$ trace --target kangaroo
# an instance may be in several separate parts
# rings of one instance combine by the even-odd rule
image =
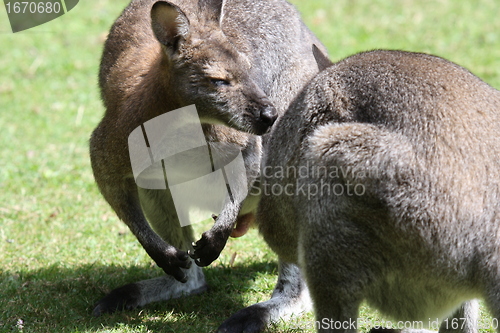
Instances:
[[[192,226],[180,227],[170,191],[138,188],[133,179],[127,141],[130,133],[145,122],[167,112],[192,104],[196,105],[207,142],[235,143],[241,148],[250,188],[258,176],[262,151],[261,135],[265,134],[307,81],[319,70],[311,50],[311,45],[320,43],[301,21],[299,14],[293,6],[284,0],[209,0],[171,1],[133,0],[113,25],[104,47],[99,76],[99,86],[106,111],[102,120],[92,134],[90,140],[91,163],[96,181],[102,194],[120,219],[124,221],[149,255],[167,275],[158,278],[132,283],[115,289],[98,302],[92,313],[97,316],[123,308],[132,309],[149,303],[201,292],[207,288],[201,266],[206,265],[206,261],[192,254],[198,265],[191,265],[192,261],[188,254],[194,239]],[[225,326],[234,333],[252,327],[263,328],[271,320],[302,307],[302,295],[295,292],[301,288],[281,288],[283,284],[304,285],[299,279],[286,279],[290,272],[298,272],[298,268],[284,263],[280,268],[280,276],[274,298],[241,315],[246,320],[234,320]],[[256,203],[250,195],[245,201],[228,204],[219,214],[220,221],[228,221],[223,227],[204,234],[197,247],[201,253],[213,253],[218,256],[230,234],[234,236],[243,235],[253,217]]]
[[[357,320],[360,303],[364,300],[392,319],[416,321],[443,320],[439,332],[454,331],[477,332],[477,298],[483,298],[494,318],[500,318],[500,241],[498,237],[500,230],[500,93],[462,67],[436,56],[399,51],[372,51],[354,55],[334,64],[315,49],[321,67],[329,66],[311,80],[272,129],[262,166],[261,198],[257,214],[260,233],[283,262],[298,264],[307,283],[314,306],[317,332],[356,332],[356,326],[344,325]],[[452,327],[452,321],[461,325]]]

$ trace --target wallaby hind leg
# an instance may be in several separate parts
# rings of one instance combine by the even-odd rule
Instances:
[[[311,277],[308,277],[308,285],[311,285],[310,292],[314,303],[315,313],[315,327],[318,332],[333,332],[356,333],[357,327],[358,309],[361,303],[362,299],[357,295],[356,291],[351,289],[353,293],[345,293],[345,287],[338,284],[330,284],[328,289],[324,289],[326,280],[319,274],[310,271]]]
[[[359,307],[363,299],[363,289],[367,287],[374,276],[371,271],[373,264],[369,259],[362,261],[358,258],[370,258],[370,248],[362,243],[363,234],[357,230],[349,228],[347,223],[343,221],[330,221],[326,223],[333,228],[329,230],[318,229],[313,226],[321,227],[326,217],[319,213],[304,222],[312,227],[299,242],[299,263],[308,285],[315,312],[315,327],[318,332],[335,332],[356,333]],[[337,234],[332,232],[336,225],[343,225],[345,230],[339,231],[339,234],[345,232],[349,235],[341,235],[337,238]],[[323,204],[312,200],[311,205],[311,211],[321,212],[317,205]],[[341,251],[340,248],[356,248],[357,251]],[[335,235],[332,237],[316,237],[323,232],[327,235]],[[357,272],[355,274],[344,275],[348,271]],[[330,243],[334,245],[329,248]]]
[[[396,184],[398,180],[411,179],[407,176],[418,172],[418,169],[413,169],[410,162],[416,158],[411,147],[401,136],[381,130],[373,126],[364,124],[330,124],[317,130],[311,141],[311,157],[320,161],[347,168],[362,166],[369,168],[375,168],[384,172],[359,172],[370,176],[348,180],[361,182],[369,195],[375,189],[373,180],[382,179],[384,184]],[[340,271],[348,267],[347,272],[355,272],[362,276],[368,273],[360,267],[355,267],[357,261],[348,259],[349,253],[335,250],[335,239],[345,240],[340,245],[340,249],[357,247],[358,256],[363,257],[360,246],[372,243],[361,234],[356,236],[354,233],[356,229],[351,229],[348,237],[340,234],[340,230],[346,230],[353,224],[330,221],[329,225],[334,222],[342,228],[322,232],[327,235],[334,235],[330,238],[314,239],[314,234],[309,230],[310,241],[303,246],[310,253],[318,254],[322,252],[321,242],[324,241],[323,247],[331,250],[330,254],[322,257],[325,262],[315,264],[312,258],[318,260],[315,256],[303,259],[303,265],[310,268],[307,272],[308,285],[312,285],[311,294],[317,308],[327,312],[334,312],[337,303],[342,305],[342,313],[353,311],[353,306],[360,306],[356,303],[344,302],[339,303],[331,299],[346,299],[347,295],[340,295],[330,290],[328,284],[321,286],[322,279],[319,272],[321,267],[334,267],[329,272],[324,274],[331,281],[343,281],[342,276],[336,277],[336,271]],[[439,329],[439,333],[477,333],[478,307],[477,300],[471,300],[462,304],[460,308],[448,319],[443,321]],[[371,333],[386,332],[419,333],[428,333],[433,331],[422,329],[385,329],[372,329]],[[316,225],[320,226],[328,219],[311,213],[309,225]],[[326,206],[313,201],[309,206],[309,212],[321,212],[320,206]],[[337,289],[349,294],[355,294],[357,289],[352,290],[344,286]],[[374,261],[372,272],[384,264]],[[364,249],[365,257],[375,259],[369,255],[369,251]],[[320,313],[317,320],[321,320],[326,315],[333,315]],[[333,264],[340,265],[345,262],[345,267],[341,266],[336,269]],[[348,244],[349,238],[358,244]],[[343,205],[332,205],[332,210]],[[339,252],[341,257],[331,258]],[[364,267],[370,265],[365,259]],[[299,207],[299,211],[305,211],[304,207]],[[396,167],[392,161],[399,161]],[[348,212],[339,212],[340,216]],[[364,285],[359,280],[357,285]],[[392,190],[398,188],[393,185]]]
[[[187,295],[201,293],[207,289],[205,278],[201,268],[196,265],[191,265],[189,269],[182,271],[186,274],[187,282],[183,283],[168,275],[156,278],[141,281],[125,285],[114,290],[98,302],[93,312],[96,317],[103,313],[123,309],[133,309],[139,306],[143,306],[152,302],[162,301]],[[142,208],[146,215],[151,226],[160,237],[166,242],[181,250],[186,251],[192,249],[191,244],[194,238],[193,231],[191,226],[181,227],[176,215],[174,206],[169,192],[165,190],[151,190],[139,189]]]
[[[224,322],[218,329],[218,333],[253,333],[262,332],[269,324],[282,318],[286,318],[299,313],[310,310],[311,304],[308,289],[297,266],[280,260],[279,263],[279,277],[271,298],[267,301],[255,304],[239,311]]]
[[[366,225],[377,224],[379,205],[376,192],[380,188],[378,179],[383,179],[385,183],[396,184],[395,179],[405,179],[413,156],[411,147],[404,139],[369,124],[331,123],[317,129],[310,138],[308,150],[304,158],[318,166],[332,166],[344,171],[338,177],[321,177],[330,187],[325,187],[325,192],[339,184],[344,185],[350,184],[359,185],[363,190],[361,194],[337,195],[330,192],[318,193],[310,198],[296,197],[293,203],[296,208],[300,236],[298,242],[298,261],[307,282],[314,305],[316,320],[316,328],[318,332],[357,332],[360,305],[373,284],[380,279],[387,264],[381,250],[377,249],[377,237]],[[298,180],[298,186],[309,188],[316,184],[317,179],[304,177]],[[366,224],[356,222],[364,218],[373,220]],[[398,161],[398,165],[394,166],[392,161]]]
[[[144,280],[126,285],[115,289],[98,302],[93,311],[93,316],[99,316],[105,313],[111,313],[115,311],[124,309],[129,310],[144,306],[152,302],[163,301],[189,295],[198,294],[207,290],[207,286],[205,280],[202,269],[193,264],[186,272],[188,279],[187,283],[181,283],[171,276],[167,275],[156,278]]]

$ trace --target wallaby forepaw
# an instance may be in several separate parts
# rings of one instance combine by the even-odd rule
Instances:
[[[189,255],[195,262],[198,266],[203,267],[210,265],[214,261],[218,258],[226,243],[228,238],[223,235],[215,234],[215,237],[211,232],[206,232],[202,234],[202,238],[193,244],[194,251],[189,251]]]
[[[168,256],[168,260],[160,261],[156,261],[159,267],[162,268],[165,273],[172,276],[180,282],[185,283],[188,279],[187,275],[183,269],[188,269],[192,266],[192,262],[187,252],[178,250],[175,251],[177,252]]]

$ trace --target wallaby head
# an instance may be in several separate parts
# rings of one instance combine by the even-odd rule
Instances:
[[[222,31],[221,26],[224,4],[222,0],[201,0],[189,18],[179,7],[171,3],[160,1],[154,4],[151,11],[152,29],[158,41],[162,44],[164,61],[163,76],[174,93],[172,97],[178,99],[183,104],[196,104],[202,122],[209,124],[222,124],[243,131],[258,135],[265,134],[277,118],[277,111],[265,94],[249,76],[251,65],[249,59],[235,48]]]

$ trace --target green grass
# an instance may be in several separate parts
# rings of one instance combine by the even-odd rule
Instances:
[[[211,332],[232,313],[245,306],[268,299],[276,279],[276,259],[255,231],[238,240],[231,240],[220,259],[205,271],[212,290],[202,295],[150,305],[142,309],[94,318],[90,315],[94,303],[111,289],[126,283],[161,275],[123,223],[119,221],[100,195],[94,183],[88,156],[88,137],[103,113],[96,83],[99,58],[105,34],[127,2],[107,1],[82,1],[67,15],[41,26],[16,34],[11,33],[4,7],[0,5],[0,292],[0,332]],[[435,1],[399,0],[295,0],[307,23],[328,48],[332,59],[337,60],[359,51],[380,48],[400,49],[433,53],[463,65],[495,87],[500,88],[500,21],[497,17],[500,7],[497,0],[466,1],[446,0]],[[313,332],[313,315],[308,314],[271,327],[269,332]],[[360,316],[382,320],[380,315],[364,306]],[[233,266],[229,264],[232,253],[238,253]],[[486,324],[490,319],[484,312],[483,319]]]

